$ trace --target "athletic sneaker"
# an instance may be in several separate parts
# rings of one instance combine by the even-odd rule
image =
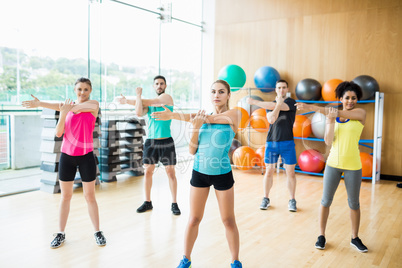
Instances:
[[[179,208],[177,203],[172,203],[171,208],[172,213],[175,215],[180,215],[181,213],[181,212]]]
[[[64,243],[65,239],[65,234],[60,233],[56,233],[52,235],[55,237],[52,242],[51,241],[50,247],[54,249],[59,247]]]
[[[189,268],[193,267],[191,265],[191,261],[186,258],[186,256],[183,256],[183,258],[180,263],[177,267],[178,268]]]
[[[294,212],[298,211],[297,210],[296,204],[296,200],[295,199],[291,199],[290,201],[289,199],[288,207],[289,211]]]
[[[235,259],[234,263],[231,263],[231,268],[242,268],[242,263],[240,261],[236,260]]]
[[[144,201],[144,203],[137,209],[137,213],[142,213],[153,209],[152,202],[153,201]]]
[[[351,239],[351,243],[350,244],[355,247],[358,251],[363,252],[363,253],[368,251],[367,247],[363,244],[359,237],[355,237],[357,238]]]
[[[262,210],[266,210],[270,205],[270,199],[266,197],[265,196],[262,200],[262,204],[261,202],[260,209]]]
[[[318,238],[316,244],[315,242],[315,246],[317,249],[321,249],[321,250],[325,249],[326,241],[325,237],[322,235],[321,234]]]
[[[105,246],[106,244],[106,238],[104,236],[102,231],[97,231],[94,235],[96,242],[97,245],[100,246]]]

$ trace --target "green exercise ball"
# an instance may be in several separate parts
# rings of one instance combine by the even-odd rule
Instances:
[[[243,87],[246,81],[246,75],[244,71],[240,66],[231,64],[233,65],[227,65],[222,68],[219,72],[218,75],[218,79],[224,80],[229,83],[230,87],[231,87],[231,91],[236,91]]]

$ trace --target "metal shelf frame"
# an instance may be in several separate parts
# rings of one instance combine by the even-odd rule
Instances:
[[[363,139],[359,140],[359,145],[361,145],[373,149],[373,154],[372,177],[362,177],[365,179],[371,179],[373,185],[380,180],[381,162],[381,153],[382,139],[383,123],[384,97],[384,93],[380,92],[375,92],[375,100],[368,100],[358,101],[358,103],[375,103],[374,120],[374,128],[373,139]],[[334,103],[341,103],[337,101],[314,101],[296,100],[296,102],[311,103],[325,103],[329,104]],[[294,139],[310,140],[315,141],[324,141],[324,139],[312,138],[308,138],[294,137]],[[314,175],[323,175],[323,173],[313,173],[305,172],[296,169],[295,171],[300,173],[304,173]],[[366,143],[372,143],[373,146],[366,145]],[[302,115],[313,113],[315,112],[309,112]]]

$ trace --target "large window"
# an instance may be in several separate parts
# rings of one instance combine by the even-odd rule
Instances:
[[[116,96],[124,95],[134,97],[136,87],[143,86],[143,98],[157,97],[152,87],[154,76],[160,74],[166,76],[168,87],[167,92],[173,96],[176,107],[196,109],[200,108],[202,37],[202,0],[174,0],[170,1],[160,0],[126,0],[122,1],[108,0],[71,0],[67,1],[55,0],[6,0],[0,2],[0,169],[33,167],[41,165],[39,149],[41,142],[41,109],[27,110],[20,105],[22,101],[31,99],[33,95],[44,101],[62,101],[67,98],[74,99],[73,84],[78,77],[90,77],[94,88],[91,98],[100,101],[103,115],[116,110],[122,112],[127,111],[127,106],[114,105],[113,101]],[[30,125],[22,139],[28,146],[20,149],[18,143],[13,144],[12,133],[23,136],[29,122]],[[12,124],[20,120],[23,131],[16,131]],[[31,120],[27,116],[34,116],[36,120]],[[38,152],[39,156],[32,155],[31,152]]]
[[[106,102],[112,101],[115,96],[120,94],[133,95],[133,90],[138,86],[144,86],[144,97],[152,97],[153,92],[149,90],[152,84],[152,78],[157,74],[165,75],[169,80],[169,92],[177,99],[181,106],[188,104],[188,107],[200,107],[193,104],[199,100],[201,69],[201,24],[202,0],[192,1],[174,0],[170,2],[157,0],[140,1],[136,0],[118,1],[73,0],[67,1],[41,0],[36,1],[22,0],[10,0],[0,2],[0,87],[0,104],[18,106],[24,100],[29,99],[32,94],[43,100],[61,100],[74,97],[72,86],[77,77],[90,76],[94,85],[94,98]],[[166,12],[168,6],[170,10],[171,22],[162,19],[159,13]]]
[[[0,103],[4,105],[19,105],[21,101],[30,98],[30,93],[43,100],[60,100],[73,96],[71,85],[78,76],[87,76],[87,24],[88,2],[80,0],[61,1],[47,0],[32,1],[26,0],[9,0],[0,2]]]
[[[182,108],[191,107],[199,108],[200,104],[201,66],[201,27],[202,1],[192,1],[193,8],[192,15],[192,21],[174,17],[175,14],[180,15],[188,14],[182,11],[189,5],[186,1],[174,1],[170,3],[163,1],[105,1],[101,3],[94,1],[90,6],[90,39],[91,77],[95,85],[99,87],[101,98],[107,108],[117,95],[122,94],[131,97],[135,96],[135,87],[143,87],[143,98],[156,98],[155,93],[152,88],[153,78],[159,74],[166,76],[168,87],[167,92],[173,96],[176,105]]]
[[[191,107],[196,108],[200,107],[201,65],[201,29],[194,29],[194,26],[175,21],[169,24],[162,24],[161,48],[161,72],[165,74],[170,82],[170,86],[168,91],[172,96],[177,106],[183,108],[187,108]]]

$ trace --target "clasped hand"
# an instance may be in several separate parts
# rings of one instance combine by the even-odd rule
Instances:
[[[207,115],[206,114],[205,110],[200,110],[192,117],[191,118],[190,122],[192,123],[193,127],[193,129],[197,129],[201,128],[201,126],[205,123]]]
[[[63,114],[67,114],[74,106],[74,102],[71,100],[70,99],[66,99],[64,103],[60,103],[59,105],[60,113]]]

